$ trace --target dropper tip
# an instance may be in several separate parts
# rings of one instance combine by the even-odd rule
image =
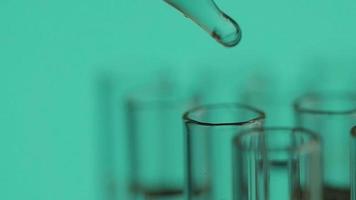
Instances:
[[[242,33],[240,28],[237,22],[230,17],[224,13],[221,13],[223,18],[229,22],[230,26],[224,27],[222,30],[222,27],[217,27],[213,30],[211,34],[213,38],[221,44],[226,47],[233,47],[240,43],[242,37]]]
[[[216,32],[214,32],[212,33],[212,37],[221,44],[226,47],[230,48],[236,46],[241,40],[241,33],[239,30],[238,32],[234,32],[226,35],[224,35],[224,37],[219,36]]]
[[[186,0],[163,0],[172,6],[184,14],[184,15],[192,20],[210,34],[215,40],[221,44],[226,47],[234,47],[240,42],[241,38],[241,31],[239,26],[236,21],[226,14],[219,9],[213,0],[209,0],[205,1],[197,0],[192,1]]]

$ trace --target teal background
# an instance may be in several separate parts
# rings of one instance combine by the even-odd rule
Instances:
[[[160,0],[77,0],[47,1],[43,0],[19,1],[1,0],[0,5],[0,155],[0,199],[67,200],[84,199],[88,200],[101,199],[107,194],[102,190],[108,174],[113,173],[117,180],[112,187],[117,189],[118,199],[125,199],[125,141],[123,119],[120,110],[122,96],[132,87],[142,81],[150,80],[162,71],[174,71],[183,77],[182,82],[192,79],[200,79],[209,74],[220,82],[221,88],[260,74],[271,78],[276,89],[289,91],[288,96],[296,91],[317,88],[338,89],[343,88],[355,90],[356,36],[356,2],[351,0],[274,0],[270,1],[252,0],[219,0],[222,9],[238,20],[243,32],[243,37],[239,46],[229,49],[222,47],[191,22]],[[103,132],[113,138],[115,149],[108,150]]]

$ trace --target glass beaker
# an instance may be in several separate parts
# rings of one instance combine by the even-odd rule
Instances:
[[[232,168],[231,155],[232,151],[231,144],[232,139],[239,131],[250,128],[257,127],[261,127],[265,117],[263,112],[250,106],[239,104],[215,104],[197,107],[186,112],[183,117],[185,123],[187,143],[187,153],[188,167],[187,165],[188,179],[187,186],[189,200],[204,200],[233,199],[232,176]]]
[[[290,199],[301,200],[321,200],[320,141],[318,135],[310,131],[299,128],[258,128],[244,131],[234,138],[233,142],[234,190],[234,199],[247,200],[279,200],[277,199],[286,200]]]
[[[164,199],[175,200],[184,198],[184,173],[183,126],[181,122],[181,116],[184,111],[195,104],[197,100],[193,94],[188,94],[180,90],[179,86],[170,85],[170,82],[162,82],[152,88],[146,88],[131,95],[126,100],[129,148],[130,168],[131,177],[130,180],[130,188],[133,200],[149,200]]]
[[[356,96],[352,93],[337,94],[329,93],[314,93],[305,95],[295,101],[294,107],[296,115],[297,125],[314,131],[320,134],[323,145],[323,171],[324,175],[323,186],[323,195],[325,199],[350,199],[350,192],[349,145],[349,130],[354,124],[356,117]]]

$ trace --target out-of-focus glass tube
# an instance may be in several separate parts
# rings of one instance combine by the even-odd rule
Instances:
[[[293,95],[294,92],[289,85],[288,90],[283,88],[283,84],[279,83],[277,75],[272,74],[268,73],[269,74],[255,72],[251,74],[249,78],[246,79],[244,86],[240,91],[243,91],[239,94],[238,98],[240,102],[245,102],[251,105],[253,105],[261,109],[265,112],[267,117],[264,126],[294,126],[293,115],[293,111],[290,107],[290,102],[294,100]]]
[[[137,91],[132,95],[127,98],[127,110],[128,138],[130,165],[130,183],[132,198],[134,200],[156,200],[160,199],[169,200],[179,200],[184,198],[184,148],[183,125],[181,122],[181,114],[190,107],[194,105],[197,100],[193,94],[186,93],[169,82],[162,82],[156,86]]]
[[[233,181],[232,174],[232,161],[231,163],[232,153],[231,142],[233,137],[240,131],[245,129],[262,126],[264,119],[264,113],[252,107],[238,104],[217,104],[198,107],[186,112],[183,117],[185,123],[187,142],[187,154],[188,164],[187,168],[188,176],[188,200],[231,200],[233,197],[233,190],[232,185]]]
[[[350,157],[351,166],[350,164],[351,170],[351,200],[356,200],[356,126],[354,126],[351,130],[351,153],[350,151],[351,159]]]
[[[296,115],[297,125],[314,131],[320,134],[323,144],[323,170],[324,174],[323,187],[323,195],[325,199],[339,200],[350,199],[350,186],[349,135],[350,128],[354,125],[356,118],[356,95],[351,93],[338,94],[326,93],[315,93],[313,94],[308,94],[297,99],[294,105]]]
[[[233,141],[234,191],[234,199],[239,200],[317,200],[321,200],[320,141],[317,135],[305,129],[293,128],[268,128],[264,129],[253,129],[245,131],[236,136]]]

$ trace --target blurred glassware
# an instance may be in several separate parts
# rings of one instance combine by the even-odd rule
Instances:
[[[290,87],[286,90],[278,76],[268,73],[264,71],[255,71],[249,75],[244,84],[244,88],[239,89],[240,93],[237,92],[239,101],[247,104],[252,105],[264,111],[267,117],[264,123],[264,126],[291,126],[294,124],[293,119],[293,111],[290,106],[290,103],[294,98],[296,91]]]
[[[232,176],[232,161],[231,163],[232,153],[231,142],[233,137],[241,130],[262,126],[265,116],[263,112],[250,106],[239,104],[211,104],[194,108],[186,112],[183,117],[185,123],[187,142],[187,154],[188,164],[187,169],[188,175],[188,180],[187,184],[188,190],[188,200],[204,200],[233,199]]]
[[[174,199],[183,199],[184,187],[184,156],[183,143],[184,139],[183,134],[183,126],[181,122],[181,116],[183,112],[198,102],[198,96],[195,92],[190,93],[181,88],[179,84],[169,79],[161,79],[159,83],[152,86],[135,92],[127,97],[126,101],[128,133],[128,138],[130,165],[130,190],[132,195],[132,199],[137,200]]]
[[[97,170],[97,175],[98,179],[95,181],[98,186],[98,194],[100,200],[108,200],[127,199],[127,192],[125,192],[125,185],[126,181],[124,175],[124,170],[123,166],[116,163],[117,158],[121,158],[124,154],[118,147],[122,147],[124,144],[120,137],[124,135],[117,131],[122,128],[122,123],[116,123],[120,121],[117,102],[119,98],[119,90],[121,92],[120,76],[110,71],[100,71],[95,78],[96,93],[96,111],[95,118],[97,133],[95,141],[97,154],[96,155],[97,161],[95,162]]]
[[[356,95],[353,93],[340,93],[336,94],[330,93],[313,93],[304,95],[296,100],[294,106],[296,117],[296,123],[297,125],[314,131],[320,134],[323,145],[323,152],[322,156],[323,160],[323,196],[327,199],[350,199],[350,182],[349,141],[349,137],[348,133],[350,129],[354,124],[356,117]]]
[[[351,200],[356,200],[356,126],[354,126],[351,130],[351,151],[350,155],[351,155],[350,161],[351,163],[350,167],[351,171]]]
[[[321,162],[320,157],[320,140],[318,136],[312,132],[301,128],[258,128],[244,131],[234,138],[233,143],[234,188],[234,199],[247,200],[259,200],[263,199],[284,200],[292,199],[303,200],[321,200],[321,175],[320,166]]]

